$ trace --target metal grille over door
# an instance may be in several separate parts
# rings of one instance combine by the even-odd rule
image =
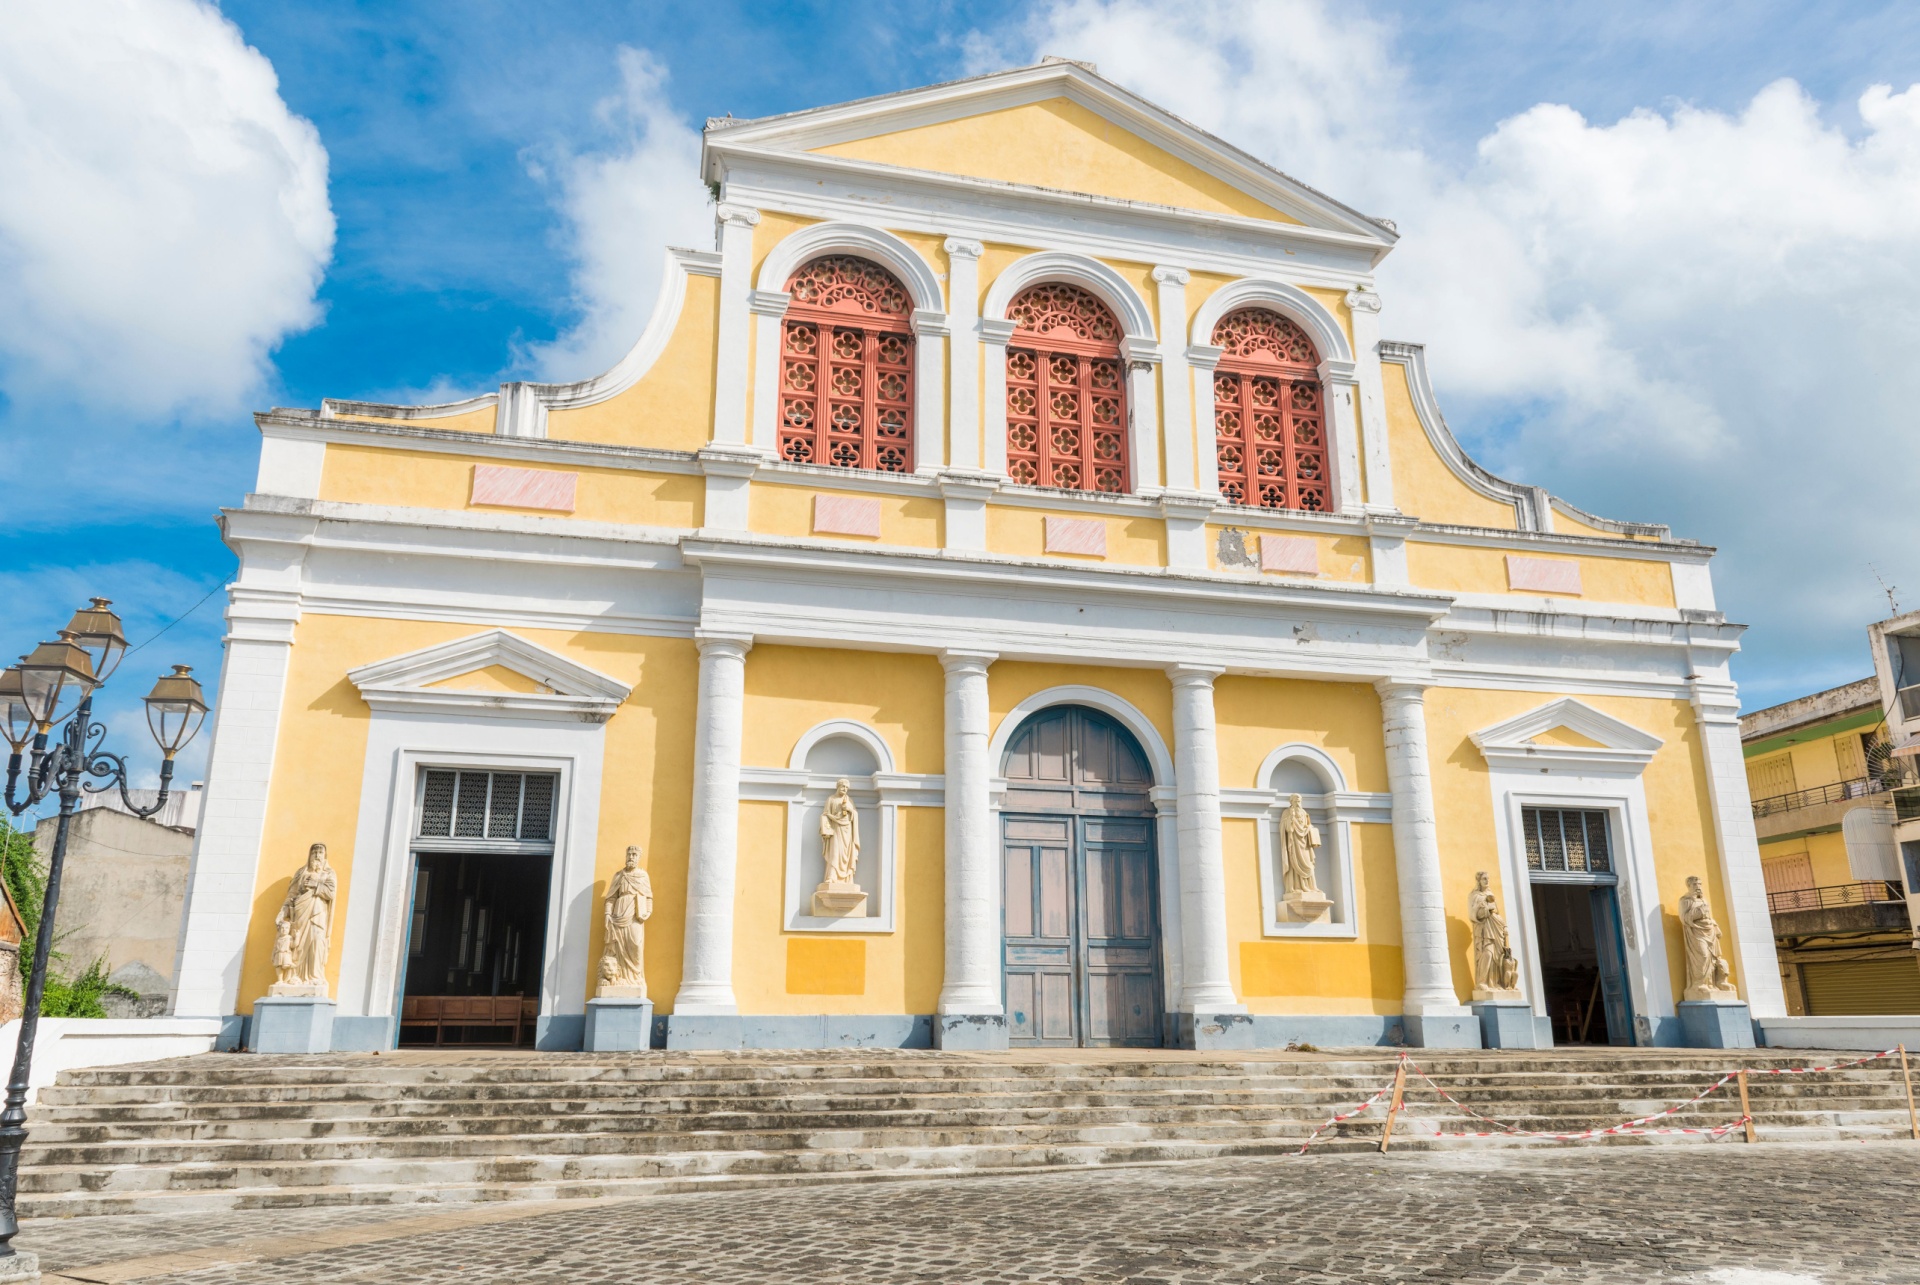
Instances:
[[[1008,785],[1003,815],[1005,999],[1012,1041],[1017,1044],[1158,1046],[1164,1039],[1150,774],[1136,741],[1114,721],[1092,710],[1062,706],[1036,715],[1013,736],[1004,769]]]
[[[551,846],[556,774],[429,769],[423,772],[417,838],[425,840],[448,839],[470,847],[473,841]]]

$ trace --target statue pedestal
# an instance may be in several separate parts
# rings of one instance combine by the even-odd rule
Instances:
[[[1756,1046],[1753,1024],[1748,1006],[1738,1001],[1688,999],[1677,1005],[1686,1046],[1702,1048],[1751,1048]]]
[[[653,1019],[653,1003],[643,995],[623,996],[615,992],[641,988],[603,987],[601,994],[587,1002],[583,1048],[587,1051],[641,1051],[650,1048]]]
[[[13,1255],[0,1259],[0,1282],[26,1284],[42,1281],[37,1255],[31,1251],[17,1250]]]
[[[312,998],[327,999],[324,983],[274,983],[269,987],[268,994],[270,998]]]
[[[817,917],[865,917],[868,894],[853,883],[823,882],[812,895],[812,914]]]
[[[1517,996],[1489,999],[1476,992],[1475,1001],[1471,1006],[1480,1019],[1483,1046],[1490,1049],[1522,1048],[1527,1049],[1549,1047],[1550,1043],[1541,1040],[1530,1004]]]
[[[1285,892],[1277,910],[1277,917],[1283,921],[1292,922],[1319,922],[1329,919],[1333,902],[1316,891]]]
[[[335,1003],[323,995],[303,994],[271,994],[255,1002],[248,1042],[252,1052],[266,1054],[310,1054],[331,1052]]]

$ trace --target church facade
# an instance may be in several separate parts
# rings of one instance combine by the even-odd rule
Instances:
[[[239,561],[173,1011],[223,1017],[256,1047],[375,1049],[424,1042],[695,1047],[1709,1043],[1750,1039],[1751,1020],[1784,1013],[1727,664],[1741,632],[1715,608],[1708,549],[1655,525],[1603,519],[1475,465],[1441,418],[1420,346],[1381,338],[1374,275],[1397,233],[1066,61],[773,118],[709,122],[701,175],[717,193],[715,250],[670,249],[653,321],[612,370],[574,385],[520,383],[450,406],[338,402],[261,414],[258,484],[221,522]],[[316,843],[332,881],[290,941],[285,907]]]

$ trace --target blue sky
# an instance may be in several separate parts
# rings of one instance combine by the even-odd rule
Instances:
[[[1900,96],[1920,75],[1920,6],[1856,4],[1403,5],[1060,3],[383,4],[118,0],[113,51],[70,30],[74,10],[50,0],[17,0],[30,32],[0,59],[0,149],[50,154],[46,194],[0,195],[0,291],[30,298],[29,323],[0,327],[0,469],[12,521],[1,539],[17,649],[49,634],[88,591],[115,597],[138,641],[204,598],[233,568],[211,519],[248,490],[257,440],[247,409],[343,397],[445,400],[521,376],[579,378],[634,336],[622,330],[651,306],[645,272],[605,259],[609,215],[581,178],[603,162],[643,232],[685,226],[704,198],[692,169],[644,164],[646,139],[680,156],[707,115],[762,115],[914,86],[1053,53],[1077,57],[1337,196],[1398,219],[1407,238],[1382,276],[1390,337],[1431,340],[1435,379],[1454,428],[1487,463],[1615,516],[1658,520],[1714,545],[1723,607],[1754,627],[1738,667],[1753,706],[1865,674],[1864,624],[1887,613],[1876,573],[1920,607],[1914,525],[1885,474],[1914,474],[1907,344],[1919,331],[1920,238],[1911,230],[1920,112]],[[94,286],[38,269],[37,255],[90,263],[107,247],[141,272],[137,230],[172,200],[182,164],[103,195],[99,217],[47,218],[72,197],[62,173],[137,167],[142,156],[116,153],[114,110],[168,120],[261,149],[256,206],[289,226],[256,235],[239,214],[195,242],[194,218],[154,253],[162,286],[191,293],[231,253],[237,269],[181,315],[64,304]],[[219,596],[134,660],[111,702],[122,747],[145,746],[131,706],[164,660],[218,671]],[[243,192],[183,197],[189,208],[252,210]],[[154,59],[176,71],[131,83],[118,59]],[[61,97],[69,83],[108,86],[83,113]],[[155,370],[178,383],[164,397],[131,390]],[[206,316],[244,315],[230,335]]]

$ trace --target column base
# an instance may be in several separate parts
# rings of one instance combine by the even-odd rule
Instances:
[[[1253,1017],[1246,1013],[1178,1012],[1172,1015],[1175,1023],[1175,1035],[1180,1047],[1198,1050],[1250,1050],[1256,1047]]]
[[[12,1285],[28,1285],[33,1282],[39,1282],[42,1278],[36,1253],[17,1249],[11,1256],[0,1258],[0,1281]]]
[[[607,997],[587,1001],[583,1042],[583,1050],[592,1052],[611,1051],[629,1052],[650,1049],[653,1020],[653,1003],[645,998]]]
[[[332,1033],[337,1004],[323,997],[270,996],[255,1001],[249,1035],[249,1047],[256,1054],[312,1054],[332,1051]]]
[[[1533,1049],[1551,1046],[1541,1044],[1531,1005],[1522,1000],[1478,1001],[1471,1006],[1479,1020],[1482,1046],[1489,1049]]]
[[[1702,1048],[1753,1048],[1756,1044],[1750,1010],[1746,1004],[1709,1001],[1682,1001],[1677,1006],[1686,1046]]]
[[[1002,1014],[952,1014],[935,1014],[933,1029],[934,1047],[947,1050],[966,1050],[999,1051],[1009,1048],[1009,1032],[1006,1017]]]
[[[1483,1048],[1481,1018],[1472,1010],[1460,1010],[1456,1012],[1438,1012],[1422,1014],[1406,1014],[1402,1017],[1408,1046],[1427,1048]]]

